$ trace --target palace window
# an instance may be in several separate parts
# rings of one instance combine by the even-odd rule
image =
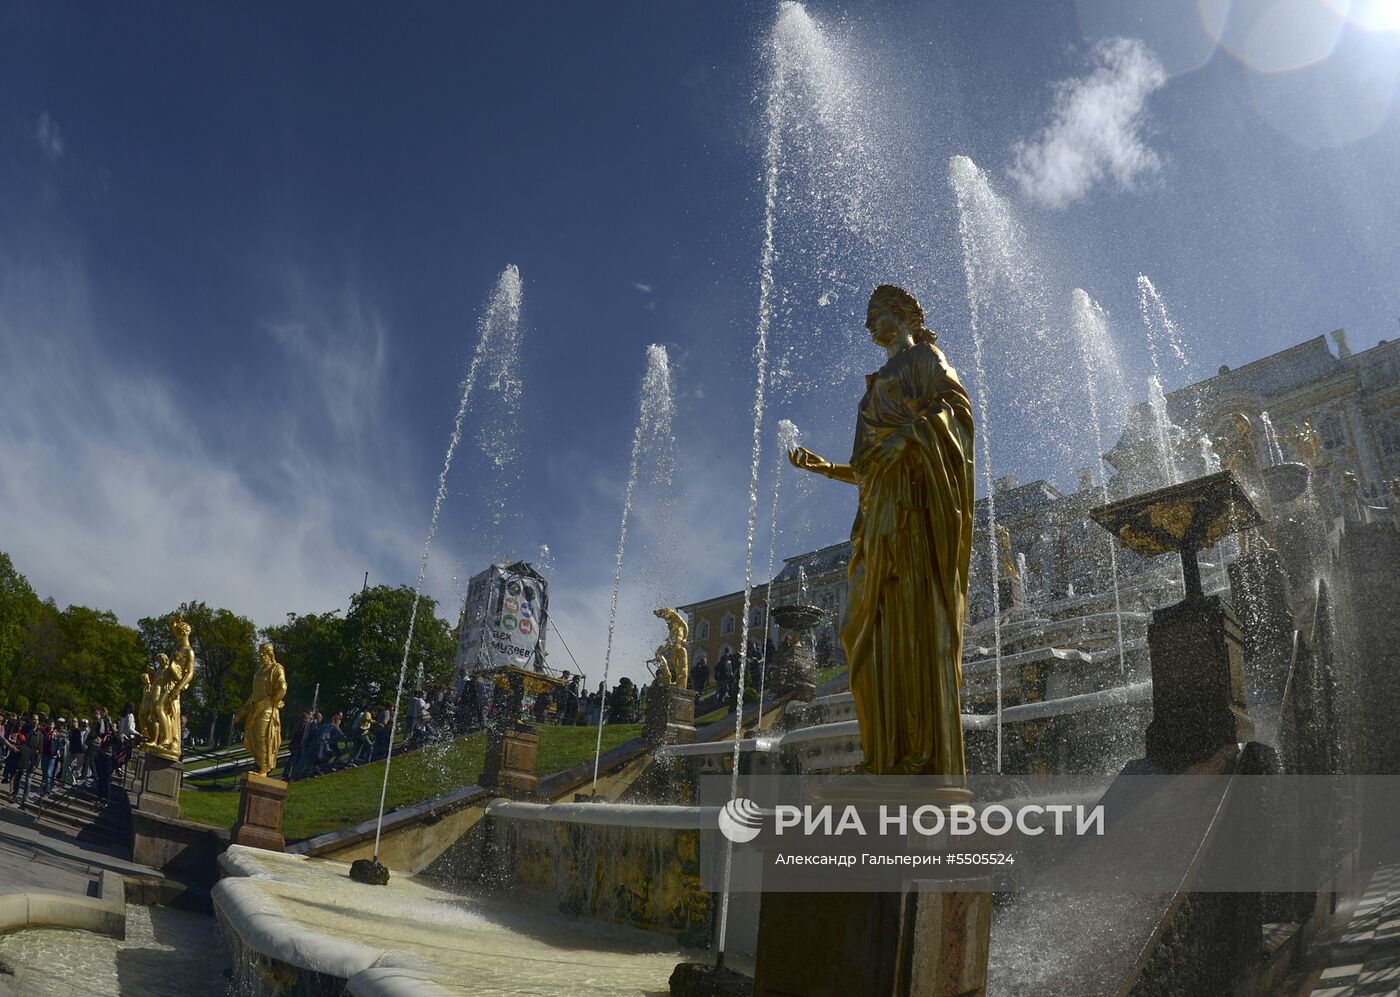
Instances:
[[[1382,455],[1387,456],[1400,455],[1400,419],[1392,419],[1380,425],[1379,434],[1379,447]]]
[[[1335,449],[1345,444],[1345,435],[1341,420],[1336,414],[1329,414],[1322,419],[1318,428],[1319,437],[1325,449]]]
[[[728,613],[722,618],[721,629],[721,634],[726,636],[735,632],[736,619],[734,613]]]
[[[697,633],[697,639],[702,640],[708,640],[710,636],[710,622],[707,618],[701,620],[698,626]]]

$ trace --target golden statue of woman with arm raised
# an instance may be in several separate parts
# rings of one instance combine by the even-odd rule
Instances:
[[[799,447],[789,455],[794,466],[858,486],[859,508],[853,525],[848,598],[840,635],[846,655],[864,754],[866,773],[965,777],[960,701],[962,641],[973,529],[974,471],[972,410],[968,396],[926,326],[918,300],[901,288],[882,284],[870,298],[866,327],[888,358],[881,370],[867,376],[867,388],[858,408],[851,463],[835,464]]]

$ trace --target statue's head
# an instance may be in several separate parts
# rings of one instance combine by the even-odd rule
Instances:
[[[169,656],[164,653],[159,653],[157,656],[157,662],[161,669],[163,669],[169,665],[170,661]]]
[[[177,639],[183,641],[187,639],[191,632],[191,628],[187,622],[181,617],[177,617],[170,623],[170,629]]]
[[[877,345],[886,346],[902,332],[907,330],[913,337],[916,343],[926,342],[931,344],[937,341],[937,334],[925,326],[925,315],[922,307],[914,296],[902,288],[892,284],[882,284],[873,291],[868,307],[866,327]]]
[[[264,642],[260,647],[259,652],[262,663],[269,666],[275,663],[275,652],[274,645],[270,642]]]

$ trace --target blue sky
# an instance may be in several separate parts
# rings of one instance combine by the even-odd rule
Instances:
[[[644,488],[627,567],[617,670],[636,675],[662,630],[644,606],[733,590],[743,579],[762,198],[764,50],[778,9],[768,4],[413,6],[70,7],[24,2],[0,8],[0,542],[44,595],[114,609],[127,621],[199,597],[273,623],[284,613],[344,607],[362,580],[412,583],[476,320],[501,268],[516,263],[524,282],[523,416],[500,429],[518,454],[505,532],[517,557],[552,548],[557,622],[588,673],[599,672],[621,501],[646,344],[667,344],[677,382],[675,520],[662,522]],[[1134,286],[1139,271],[1152,277],[1189,344],[1195,377],[1345,326],[1356,349],[1395,335],[1400,308],[1400,111],[1400,12],[1393,0],[1082,3],[808,5],[852,89],[853,114],[869,123],[875,242],[915,237],[920,249],[807,232],[799,214],[779,216],[789,266],[828,236],[851,287],[821,307],[819,281],[793,281],[774,356],[791,355],[802,390],[776,391],[765,433],[764,491],[772,486],[772,422],[793,417],[815,450],[843,458],[861,373],[879,364],[860,336],[864,287],[886,259],[903,260],[954,365],[969,373],[968,313],[947,157],[972,156],[1022,224],[1053,308],[1082,286],[1108,309],[1131,391],[1145,398],[1146,355]],[[428,590],[448,602],[485,555],[483,518],[499,481],[474,445],[466,445],[452,478]],[[853,496],[787,477],[780,557],[844,538]],[[1042,457],[1035,426],[993,398],[990,415],[1009,428],[997,470],[1069,481],[1069,461]],[[1074,377],[1030,369],[1047,395],[1075,391]],[[1002,378],[1024,376],[1016,358],[993,343],[988,359]]]

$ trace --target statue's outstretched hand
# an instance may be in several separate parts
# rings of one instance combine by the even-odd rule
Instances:
[[[794,467],[816,473],[824,473],[832,466],[830,462],[800,446],[789,452],[789,458]]]

